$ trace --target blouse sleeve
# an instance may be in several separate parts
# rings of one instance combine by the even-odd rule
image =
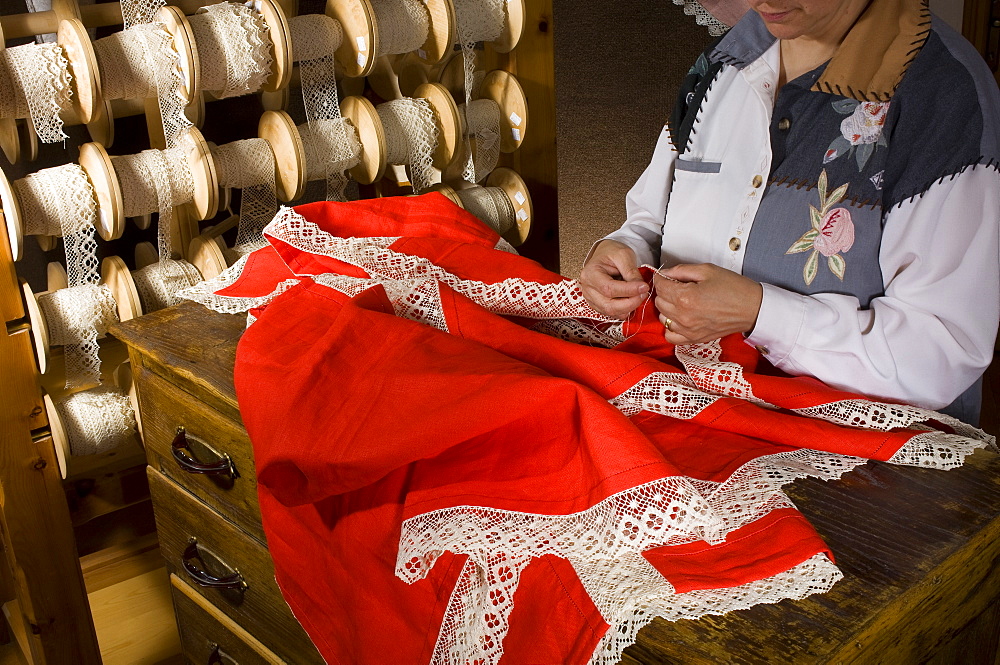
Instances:
[[[935,183],[924,194],[905,201],[886,215],[879,260],[886,292],[862,310],[857,297],[828,293],[805,296],[766,284],[757,325],[746,341],[765,350],[770,363],[793,375],[811,375],[832,386],[934,409],[945,407],[977,380],[992,360],[1000,310],[1000,171],[981,165]]]
[[[670,138],[669,129],[665,126],[659,135],[651,162],[626,196],[626,221],[622,227],[604,238],[619,241],[633,249],[639,265],[659,265],[663,227],[672,179],[673,166],[677,153]]]

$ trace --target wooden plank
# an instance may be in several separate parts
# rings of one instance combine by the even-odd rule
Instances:
[[[23,331],[13,335],[0,334],[0,374],[5,378],[0,390],[0,522],[20,612],[11,618],[15,628],[24,626],[32,659],[38,665],[72,663],[83,665],[101,662],[74,541],[72,528],[51,440],[47,437],[35,443],[30,434],[33,419],[39,416],[29,333]]]
[[[108,664],[131,664],[154,663],[170,657],[180,652],[180,642],[171,600],[167,574],[162,565],[156,569],[93,592],[89,596],[103,659]]]
[[[162,557],[160,553],[156,534],[152,533],[130,541],[81,557],[81,566],[88,594],[163,567]]]

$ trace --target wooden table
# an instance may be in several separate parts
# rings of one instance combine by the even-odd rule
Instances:
[[[1000,663],[1000,456],[982,450],[969,458],[964,467],[949,471],[928,470],[871,462],[836,481],[800,480],[788,487],[788,493],[830,545],[845,576],[830,592],[797,601],[788,600],[722,616],[673,623],[657,620],[640,632],[638,642],[626,651],[622,663],[775,664],[826,663],[962,663],[992,665]],[[120,325],[116,333],[131,345],[141,344],[146,361],[190,379],[194,390],[213,400],[236,405],[232,376],[236,344],[245,325],[245,317],[216,314],[196,304],[188,302]]]

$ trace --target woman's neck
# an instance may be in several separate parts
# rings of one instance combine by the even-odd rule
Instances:
[[[788,82],[814,69],[833,57],[840,45],[872,0],[848,0],[838,11],[830,15],[828,19],[806,34],[780,40],[780,57],[779,88]]]

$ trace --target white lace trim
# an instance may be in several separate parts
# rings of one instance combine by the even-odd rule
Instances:
[[[330,256],[362,269],[377,280],[421,280],[429,278],[437,280],[492,312],[499,314],[542,319],[560,319],[570,317],[607,321],[611,320],[592,309],[584,298],[578,282],[573,279],[546,285],[515,278],[494,284],[462,279],[425,259],[393,251],[387,248],[399,238],[338,238],[326,232],[290,208],[282,207],[265,230],[265,234],[308,253]]]
[[[721,36],[731,28],[716,18],[698,2],[694,0],[673,0],[675,5],[682,6],[685,14],[695,17],[696,23],[707,28],[711,36]]]
[[[681,345],[675,346],[675,355],[681,362],[695,384],[707,393],[743,399],[766,408],[775,408],[774,406],[756,397],[753,393],[751,384],[747,381],[739,364],[721,360],[722,351],[720,343],[716,340],[709,343]]]

